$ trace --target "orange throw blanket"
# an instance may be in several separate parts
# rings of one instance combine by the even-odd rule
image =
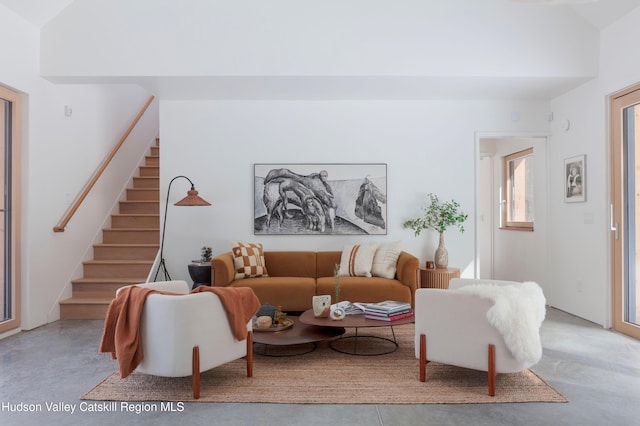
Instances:
[[[182,296],[178,294],[165,292],[137,286],[129,286],[120,290],[108,309],[105,321],[100,347],[100,352],[111,353],[113,359],[118,359],[120,374],[122,378],[126,377],[131,374],[143,359],[143,350],[139,333],[142,309],[147,297],[151,294],[160,294]],[[234,288],[201,286],[190,292],[195,293],[209,291],[218,295],[224,308],[232,330],[237,340],[244,340],[247,336],[247,324],[260,307],[260,302],[251,288]]]

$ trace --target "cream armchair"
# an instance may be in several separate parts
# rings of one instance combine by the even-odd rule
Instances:
[[[497,373],[510,373],[526,370],[537,362],[542,354],[539,333],[539,329],[545,314],[545,299],[539,286],[532,282],[521,283],[508,281],[461,279],[452,279],[448,289],[417,289],[415,301],[415,355],[420,361],[420,381],[426,381],[426,364],[431,361],[488,372],[488,392],[490,396],[495,396],[495,381]]]
[[[145,374],[170,377],[179,377],[192,376],[194,398],[198,400],[200,392],[200,373],[234,360],[246,357],[248,378],[252,376],[253,362],[252,335],[252,321],[247,322],[248,338],[243,341],[236,340],[227,319],[225,311],[217,295],[210,292],[188,294],[191,287],[184,281],[167,281],[144,284],[138,286],[185,295],[179,297],[161,294],[151,294],[147,297],[142,312],[140,327],[140,332],[144,358],[135,370]]]

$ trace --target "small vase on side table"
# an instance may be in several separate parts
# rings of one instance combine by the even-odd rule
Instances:
[[[448,266],[448,253],[445,247],[444,240],[444,233],[440,231],[439,238],[439,244],[435,252],[434,257],[435,265],[437,269],[446,269]]]

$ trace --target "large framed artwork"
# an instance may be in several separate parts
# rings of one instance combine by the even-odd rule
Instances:
[[[387,165],[379,163],[359,163],[355,164],[254,164],[254,234],[287,235],[341,235],[350,234],[383,235],[387,233]]]
[[[582,202],[586,201],[586,155],[581,155],[571,158],[565,159],[564,164],[565,202]]]

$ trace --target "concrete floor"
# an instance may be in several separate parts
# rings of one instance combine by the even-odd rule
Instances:
[[[57,322],[0,340],[0,425],[108,425],[112,424],[199,425],[419,425],[640,425],[640,342],[554,309],[549,309],[541,332],[544,351],[543,358],[533,369],[571,400],[567,403],[481,404],[457,405],[315,405],[186,403],[182,412],[147,413],[121,412],[99,413],[79,412],[71,413],[48,412],[44,403],[80,404],[79,397],[118,367],[115,362],[97,350],[102,330],[102,321],[69,320]],[[12,411],[16,404],[41,404],[44,412],[30,413]]]

